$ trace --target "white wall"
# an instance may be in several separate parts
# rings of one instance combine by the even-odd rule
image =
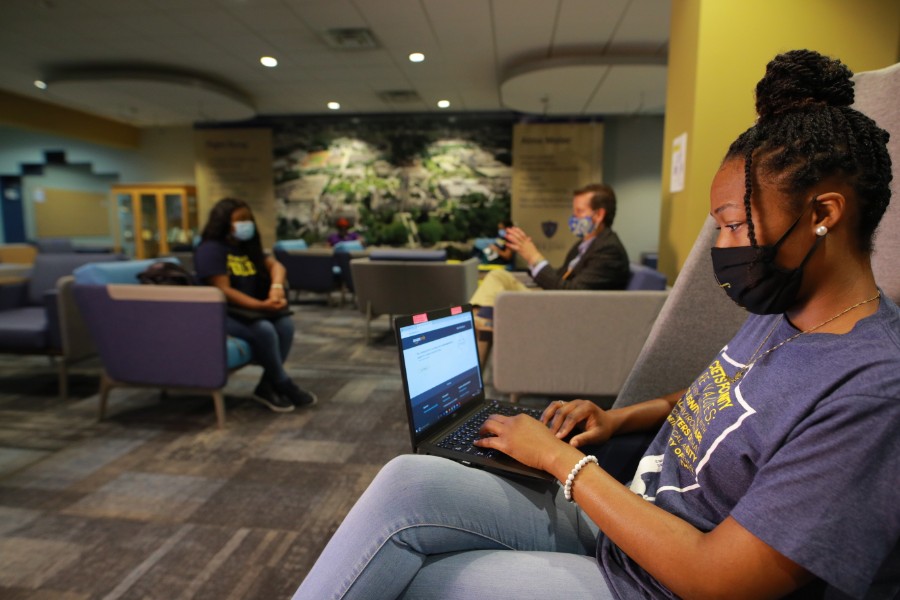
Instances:
[[[641,252],[658,252],[660,223],[662,154],[664,120],[662,116],[611,117],[605,120],[603,172],[605,182],[614,188],[617,198],[617,214],[613,227],[620,237],[632,262],[639,262]]]

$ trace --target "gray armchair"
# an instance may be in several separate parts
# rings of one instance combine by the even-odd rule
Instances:
[[[437,308],[466,303],[476,289],[478,281],[478,259],[472,258],[462,262],[450,262],[427,260],[379,260],[374,252],[369,258],[355,259],[350,262],[358,309],[366,316],[366,339],[370,341],[370,324],[372,319],[383,314],[394,315],[411,314]],[[418,255],[411,252],[408,258],[413,258]],[[395,253],[398,258],[404,255]]]
[[[634,363],[667,296],[666,291],[541,291],[503,293],[498,296],[493,315],[493,345],[491,358],[493,385],[498,391],[510,394],[513,402],[521,395],[533,394],[589,397],[616,396]]]
[[[499,294],[493,313],[494,322],[492,361],[493,385],[498,391],[509,393],[514,401],[523,394],[593,397],[614,397],[620,390],[667,296],[665,276],[645,266],[631,264],[632,276],[628,289],[621,291],[568,291],[512,292]]]

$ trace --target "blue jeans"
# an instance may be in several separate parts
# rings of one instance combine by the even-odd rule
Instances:
[[[240,320],[230,316],[226,316],[226,330],[228,334],[245,340],[249,343],[253,351],[254,361],[262,366],[264,370],[263,378],[272,384],[282,382],[289,378],[283,367],[292,345],[294,333],[294,325],[290,316],[284,316],[273,320],[261,319],[250,321]]]
[[[594,555],[598,529],[575,505],[564,500],[561,487],[555,483],[531,482],[508,479],[437,457],[404,454],[388,463],[379,473],[340,526],[294,596],[294,600],[355,599],[409,599],[528,598],[605,599],[612,597]]]

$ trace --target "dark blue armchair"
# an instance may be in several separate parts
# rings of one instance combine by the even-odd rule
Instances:
[[[90,340],[73,299],[71,274],[77,267],[92,261],[119,261],[125,258],[114,254],[52,253],[36,255],[29,279],[0,286],[0,353],[49,355],[58,365],[59,387],[60,398],[66,399],[68,395],[68,365],[95,355],[96,351]]]

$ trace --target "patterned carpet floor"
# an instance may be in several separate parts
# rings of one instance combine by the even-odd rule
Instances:
[[[248,399],[261,371],[252,365],[233,374],[226,389],[227,423],[225,430],[216,429],[212,401],[205,396],[162,395],[156,390],[115,389],[106,421],[96,422],[99,363],[91,360],[73,367],[69,401],[58,400],[55,370],[46,357],[0,356],[0,597],[7,599],[77,600],[86,599],[281,599],[290,597],[341,520],[383,464],[410,449],[396,351],[386,316],[373,323],[373,332],[383,335],[372,344],[365,344],[363,318],[354,308],[306,304],[296,306],[297,335],[287,369],[296,382],[319,395],[317,406],[279,415]]]

